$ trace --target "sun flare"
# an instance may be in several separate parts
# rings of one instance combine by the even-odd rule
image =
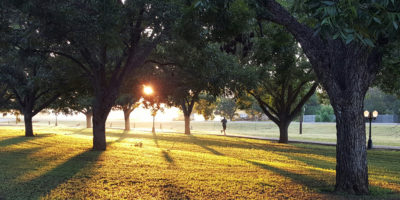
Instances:
[[[147,95],[149,95],[153,94],[154,91],[153,90],[151,86],[144,86],[143,92]]]

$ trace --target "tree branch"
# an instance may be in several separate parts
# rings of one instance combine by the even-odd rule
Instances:
[[[57,99],[61,94],[58,93],[56,94],[52,97],[50,98],[40,106],[32,112],[32,116],[34,116],[49,105]]]
[[[301,109],[308,100],[314,93],[318,85],[318,84],[316,81],[312,86],[308,92],[301,100],[296,107],[289,115],[290,122],[291,121],[292,121],[297,114],[301,111]]]
[[[50,53],[54,53],[54,54],[62,56],[67,58],[74,62],[83,70],[90,76],[92,76],[92,74],[89,69],[82,64],[78,59],[73,56],[62,52],[46,50],[45,51],[43,50],[33,50],[37,52]]]
[[[270,118],[273,117],[274,119],[273,121],[277,123],[279,122],[279,120],[276,116],[278,116],[278,112],[276,111],[266,103],[262,100],[261,99],[260,97],[256,95],[252,92],[250,91],[246,91],[250,94],[257,100],[260,106],[268,117]],[[266,107],[267,109],[264,108]],[[276,115],[274,116],[272,115]]]
[[[323,44],[322,40],[318,37],[314,35],[314,31],[309,27],[299,22],[284,8],[278,3],[274,0],[257,0],[258,4],[267,9],[266,13],[257,17],[262,20],[267,20],[281,25],[285,27],[296,39],[301,45],[305,51],[310,59],[311,54],[315,55],[319,54],[318,51],[319,47]]]

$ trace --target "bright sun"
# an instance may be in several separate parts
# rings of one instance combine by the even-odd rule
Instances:
[[[146,95],[150,95],[153,94],[153,90],[151,86],[144,86],[144,89],[143,90]]]

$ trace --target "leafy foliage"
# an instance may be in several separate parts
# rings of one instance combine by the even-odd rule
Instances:
[[[211,120],[212,120],[215,118],[214,113],[216,106],[215,97],[210,95],[205,94],[201,94],[200,93],[198,102],[195,104],[193,110],[197,113],[202,115],[206,121]]]
[[[316,114],[316,118],[315,119],[316,122],[334,122],[334,112],[332,106],[328,105],[322,105],[320,109]]]
[[[238,108],[238,106],[234,98],[224,97],[217,99],[217,105],[216,109],[215,114],[222,115],[220,116],[230,119],[232,122],[234,119],[235,115],[237,115],[236,112]]]
[[[383,38],[390,38],[395,36],[399,29],[400,21],[400,2],[396,0],[384,0],[380,1],[370,0],[342,0],[338,1],[324,0],[303,0],[299,1],[295,1],[294,10],[300,13],[307,13],[308,19],[308,24],[312,25],[315,30],[315,34],[319,34],[323,37],[336,39],[339,38],[348,44],[354,41],[360,42],[365,45],[373,47]]]

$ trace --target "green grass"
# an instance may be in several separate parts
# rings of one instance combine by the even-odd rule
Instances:
[[[336,142],[336,123],[303,123],[303,134],[299,135],[299,123],[293,122],[289,128],[289,139],[313,141],[332,142]],[[274,123],[268,122],[228,122],[227,134],[245,135],[265,137],[275,138],[279,138],[279,129]],[[372,136],[373,144],[377,145],[400,146],[400,124],[382,124],[374,123],[372,126]],[[198,122],[194,121],[190,123],[194,133],[220,134],[221,126],[221,122]],[[156,127],[159,132],[184,132],[184,123],[180,121],[175,121],[173,122],[156,122]],[[137,130],[151,130],[152,122],[131,122],[131,128]],[[82,128],[87,124],[82,121],[61,121],[58,123],[62,126],[77,127],[77,125]],[[107,128],[123,128],[124,124],[123,121],[107,121]],[[51,122],[53,126],[48,126],[48,121],[43,121],[35,123],[36,129],[41,128],[47,129],[49,127],[53,127],[55,123]],[[366,125],[366,134],[368,134],[369,125]],[[24,125],[21,122],[20,125]]]
[[[154,135],[143,132],[123,132],[119,130],[109,130],[107,134],[109,143],[107,151],[91,151],[91,130],[76,128],[47,128],[37,129],[37,136],[30,138],[22,137],[24,130],[20,127],[0,127],[0,199],[169,199],[400,199],[400,151],[368,151],[371,196],[351,196],[332,193],[335,180],[335,148],[317,145],[291,144],[280,144],[268,141],[222,137],[223,136],[170,134],[165,133]]]

